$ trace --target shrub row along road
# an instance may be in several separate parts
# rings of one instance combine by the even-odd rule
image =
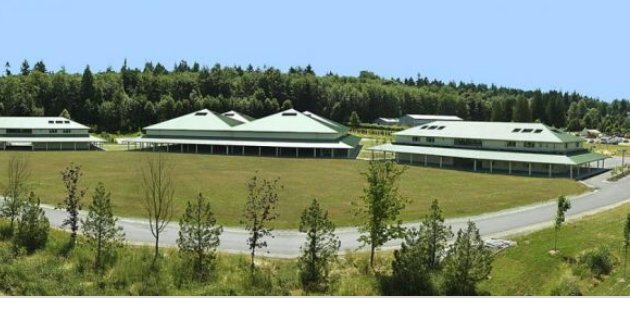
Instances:
[[[465,226],[468,220],[474,221],[485,238],[495,238],[551,226],[556,210],[556,204],[554,200],[549,202],[466,218],[447,219],[447,224],[451,225],[454,232]],[[568,219],[577,218],[583,215],[614,207],[623,202],[630,201],[630,178],[626,178],[614,183],[604,182],[610,173],[608,172],[586,179],[584,183],[594,187],[595,191],[571,198],[572,207],[567,214]],[[268,255],[278,257],[296,257],[299,253],[299,249],[305,239],[304,235],[294,230],[274,230],[275,238],[268,238]],[[142,219],[120,218],[119,224],[124,230],[128,241],[135,244],[152,244],[154,240],[150,232],[147,221]],[[221,239],[220,251],[229,252],[247,252],[246,240],[249,234],[244,229],[225,227]],[[355,228],[339,228],[336,232],[340,238],[342,251],[359,249],[360,245],[356,239],[360,236]],[[177,220],[170,223],[161,237],[161,246],[175,246],[178,233]],[[66,215],[64,211],[56,210],[45,204],[44,207],[52,225],[59,228]],[[619,157],[607,160],[608,167],[621,163]],[[388,242],[385,248],[396,247],[401,243],[397,241]],[[406,223],[406,227],[414,227],[418,223]],[[554,180],[549,180],[550,185]]]

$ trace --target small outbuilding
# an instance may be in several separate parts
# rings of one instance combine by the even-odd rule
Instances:
[[[390,126],[399,124],[399,119],[397,118],[391,118],[383,117],[379,117],[373,121],[373,123],[379,125],[383,125]]]
[[[410,127],[422,125],[433,122],[438,121],[463,121],[460,117],[453,115],[436,115],[414,114],[407,114],[399,118],[399,123]]]

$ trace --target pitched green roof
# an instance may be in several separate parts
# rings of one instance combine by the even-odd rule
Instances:
[[[250,122],[251,121],[256,119],[252,117],[242,113],[233,110],[222,113],[221,115],[244,123]]]
[[[312,113],[306,114],[293,109],[289,109],[278,113],[243,124],[237,126],[232,129],[235,131],[265,132],[309,133],[322,133],[324,134],[339,133],[341,128],[331,123],[330,121],[326,122],[323,118],[319,117],[315,118]]]
[[[205,109],[194,112],[143,128],[146,130],[230,130],[234,126],[242,124],[242,122],[230,118],[216,113],[207,109]]]
[[[89,127],[63,117],[0,117],[0,129],[89,129]]]
[[[580,142],[584,139],[540,123],[493,122],[455,121],[436,121],[404,130],[393,134],[395,135],[433,137],[454,138],[489,140],[514,141],[525,141],[555,143]]]

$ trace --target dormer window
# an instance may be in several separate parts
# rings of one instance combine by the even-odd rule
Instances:
[[[297,113],[295,112],[286,112],[281,114],[283,115],[281,116],[297,116]]]
[[[195,116],[206,116],[207,114],[207,112],[197,112],[196,111]]]

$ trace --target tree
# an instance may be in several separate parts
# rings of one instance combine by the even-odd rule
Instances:
[[[11,76],[12,74],[11,69],[10,71],[11,66],[9,62],[7,61],[5,64],[5,75],[7,76]]]
[[[215,251],[221,242],[219,238],[223,230],[221,225],[216,225],[216,219],[210,205],[200,192],[194,203],[189,201],[185,211],[179,222],[180,229],[177,242],[181,256],[185,258],[192,258],[193,262],[193,269],[198,280],[202,280],[206,278],[209,271],[212,267],[213,261],[215,257]]]
[[[293,105],[290,99],[287,99],[282,102],[281,110],[283,111],[286,110],[294,108],[293,107]]]
[[[47,71],[46,67],[43,61],[39,60],[33,67],[33,72],[35,72],[46,73]]]
[[[531,122],[532,115],[530,109],[528,99],[521,95],[519,96],[518,96],[516,100],[516,104],[513,111],[513,115],[512,120],[515,122]]]
[[[48,238],[49,226],[49,221],[40,205],[40,199],[31,191],[25,206],[21,211],[20,216],[17,222],[17,227],[15,236],[13,237],[13,241],[16,253],[23,248],[30,254],[36,250],[45,246]]]
[[[86,238],[89,245],[95,252],[94,267],[98,270],[103,270],[105,265],[105,260],[108,255],[111,255],[113,249],[121,244],[124,239],[124,234],[121,226],[116,226],[117,218],[113,216],[111,201],[111,194],[107,192],[103,183],[99,182],[96,186],[92,200],[92,204],[88,208],[88,213],[87,218],[81,221],[83,233]]]
[[[21,75],[26,76],[30,74],[30,66],[27,60],[24,60],[21,65],[20,71]]]
[[[59,115],[59,116],[67,119],[71,119],[71,116],[67,109],[64,108],[62,112]]]
[[[364,219],[363,224],[359,226],[359,230],[362,234],[357,241],[370,246],[370,265],[373,269],[375,250],[391,239],[402,237],[404,232],[402,225],[402,221],[397,218],[400,210],[404,209],[408,200],[399,194],[397,184],[399,178],[404,172],[404,168],[400,168],[394,163],[390,161],[381,162],[379,161],[370,161],[368,167],[368,171],[361,174],[367,179],[368,186],[364,188],[364,193],[362,197],[363,205],[356,214]]]
[[[82,175],[81,168],[73,163],[71,163],[65,170],[61,171],[62,180],[66,189],[66,196],[62,204],[58,205],[58,209],[65,209],[69,215],[63,222],[62,226],[69,226],[71,233],[69,245],[70,248],[74,247],[79,227],[79,212],[83,206],[81,201],[85,194],[85,190],[79,190],[79,181]]]
[[[150,230],[155,240],[154,251],[154,255],[151,267],[155,267],[157,259],[159,255],[159,244],[160,236],[171,221],[174,209],[174,200],[173,202],[175,188],[172,178],[173,169],[170,163],[160,152],[156,155],[147,158],[142,171],[142,187],[144,198],[144,207],[149,217]]]
[[[476,287],[477,284],[488,277],[491,271],[493,258],[490,250],[485,245],[474,222],[469,221],[467,228],[458,230],[456,239],[447,254],[444,261],[443,274],[445,293],[449,295],[469,296],[477,294]]]
[[[30,176],[30,168],[28,160],[24,156],[14,155],[9,159],[7,172],[8,180],[4,192],[4,197],[2,209],[2,215],[10,219],[10,231],[13,232],[16,220],[20,214],[20,210],[27,199],[27,182]]]
[[[352,112],[349,118],[349,125],[354,129],[358,128],[360,125],[361,121],[356,111],[352,111]]]
[[[278,204],[278,190],[283,187],[278,185],[279,179],[271,180],[264,179],[260,182],[254,175],[248,184],[248,199],[243,214],[243,219],[241,222],[249,233],[247,242],[251,258],[250,268],[253,274],[256,265],[254,264],[256,249],[267,247],[267,242],[264,237],[273,237],[272,233],[273,228],[269,227],[268,223],[276,219],[278,215],[276,212]]]
[[[321,209],[317,200],[313,199],[311,206],[303,211],[299,228],[300,232],[306,233],[306,243],[301,247],[302,255],[297,263],[300,269],[300,277],[302,285],[305,290],[326,290],[329,283],[330,264],[336,258],[340,244],[338,237],[334,234],[335,228],[334,224],[328,219],[328,212]]]
[[[427,270],[428,269],[435,270],[439,269],[441,260],[447,246],[447,241],[453,236],[450,226],[445,225],[443,216],[437,200],[434,200],[431,206],[429,214],[425,218],[422,223],[423,227],[419,230],[423,235],[424,241],[426,244],[426,254],[421,258],[425,260]]]
[[[556,214],[554,227],[555,231],[554,242],[554,251],[557,251],[557,242],[558,232],[565,220],[565,213],[571,208],[571,204],[569,200],[564,196],[559,196],[557,203],[557,210]]]
[[[85,69],[81,78],[80,91],[81,99],[84,103],[88,100],[94,100],[95,91],[94,82],[94,78],[89,66],[88,64]]]
[[[626,279],[627,273],[627,267],[628,251],[630,247],[630,214],[628,214],[625,222],[623,234],[624,240],[624,246],[623,244],[624,250],[624,279]]]
[[[390,288],[394,295],[416,296],[431,295],[435,293],[435,289],[431,280],[431,269],[427,267],[426,261],[428,253],[427,248],[429,245],[427,244],[428,238],[424,237],[427,233],[422,225],[419,230],[412,229],[408,231],[402,244],[399,250],[394,251],[394,259],[392,262],[392,279]]]

